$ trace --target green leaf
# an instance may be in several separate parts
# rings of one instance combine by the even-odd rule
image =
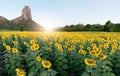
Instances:
[[[33,71],[37,71],[35,70],[36,68],[34,64],[32,67],[31,66],[29,70],[32,72]]]
[[[66,64],[62,66],[64,69],[68,69],[68,68],[67,64]]]
[[[47,71],[42,71],[44,72],[41,72],[40,76],[47,76]]]
[[[103,63],[101,62],[103,61],[99,60],[98,59],[97,64],[101,65]]]
[[[58,67],[63,65],[63,63],[62,62],[58,62],[57,61],[56,66],[58,66]]]
[[[117,62],[116,67],[120,67],[120,63],[118,63]]]
[[[104,76],[115,76],[115,74],[110,72],[107,72],[102,75]]]
[[[107,60],[106,63],[107,64],[111,66],[112,66],[112,63],[111,62]]]
[[[34,72],[30,72],[29,71],[28,76],[35,76],[35,73]]]
[[[92,76],[102,76],[101,73],[101,71],[100,71],[96,69],[97,70],[92,70]]]
[[[63,59],[63,62],[68,63],[68,60],[67,59]]]
[[[85,72],[81,75],[84,76],[91,76],[86,72]]]
[[[110,73],[107,75],[111,76],[115,76],[115,74],[114,73]]]
[[[51,76],[56,76],[57,72],[55,70],[51,70]]]
[[[10,67],[10,64],[6,64],[5,67],[7,69],[11,68]]]
[[[35,62],[36,61],[31,61],[28,63],[28,67],[31,67]]]
[[[63,59],[62,55],[61,57],[60,55],[57,59],[57,60],[62,61]]]
[[[108,71],[112,71],[111,67],[107,66],[105,66],[104,70]]]
[[[12,65],[10,67],[10,71],[11,71],[15,70],[16,66]]]
[[[92,67],[86,66],[85,68],[88,73],[92,71]]]
[[[103,70],[97,65],[93,68],[96,68],[94,69],[100,72]]]

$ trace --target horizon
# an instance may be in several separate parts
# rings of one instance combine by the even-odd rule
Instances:
[[[14,1],[3,0],[5,1],[1,1],[0,6],[1,11],[0,16],[2,16],[8,19],[9,20],[16,18],[21,15],[21,12],[24,7],[25,6],[29,6],[31,8],[32,18],[33,20],[45,28],[49,30],[50,29],[54,29],[56,27],[62,27],[66,25],[77,24],[96,24],[104,24],[109,20],[114,23],[120,23],[120,15],[119,17],[120,10],[117,9],[120,7],[119,3],[120,1],[118,0],[109,0],[103,1],[105,0],[90,0],[92,1],[86,0],[82,1],[76,0],[66,0],[56,1],[50,0],[52,1],[47,0],[41,1],[43,0],[35,1],[37,0],[20,1],[16,0]]]

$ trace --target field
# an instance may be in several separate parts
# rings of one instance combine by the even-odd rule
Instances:
[[[120,33],[96,32],[0,32],[0,75],[5,76],[120,76]]]

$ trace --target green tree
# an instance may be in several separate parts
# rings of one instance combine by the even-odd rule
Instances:
[[[20,26],[19,29],[20,31],[24,31],[24,26]]]
[[[110,20],[108,21],[107,21],[104,27],[104,30],[108,32],[112,32],[113,30],[113,25]]]
[[[82,24],[76,24],[76,31],[84,31],[84,25]]]

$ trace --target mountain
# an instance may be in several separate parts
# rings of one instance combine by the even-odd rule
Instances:
[[[32,20],[31,10],[29,6],[25,6],[22,11],[21,14],[22,12],[21,16],[18,17],[14,19],[10,20],[7,19],[1,16],[0,17],[0,30],[18,30],[25,31],[23,30],[30,31],[42,31],[44,28],[40,25],[36,23],[36,22]]]
[[[16,24],[18,24],[22,22],[20,21],[28,20],[32,20],[31,11],[29,7],[27,6],[25,6],[22,11],[22,15],[21,16],[16,18],[11,21]]]

